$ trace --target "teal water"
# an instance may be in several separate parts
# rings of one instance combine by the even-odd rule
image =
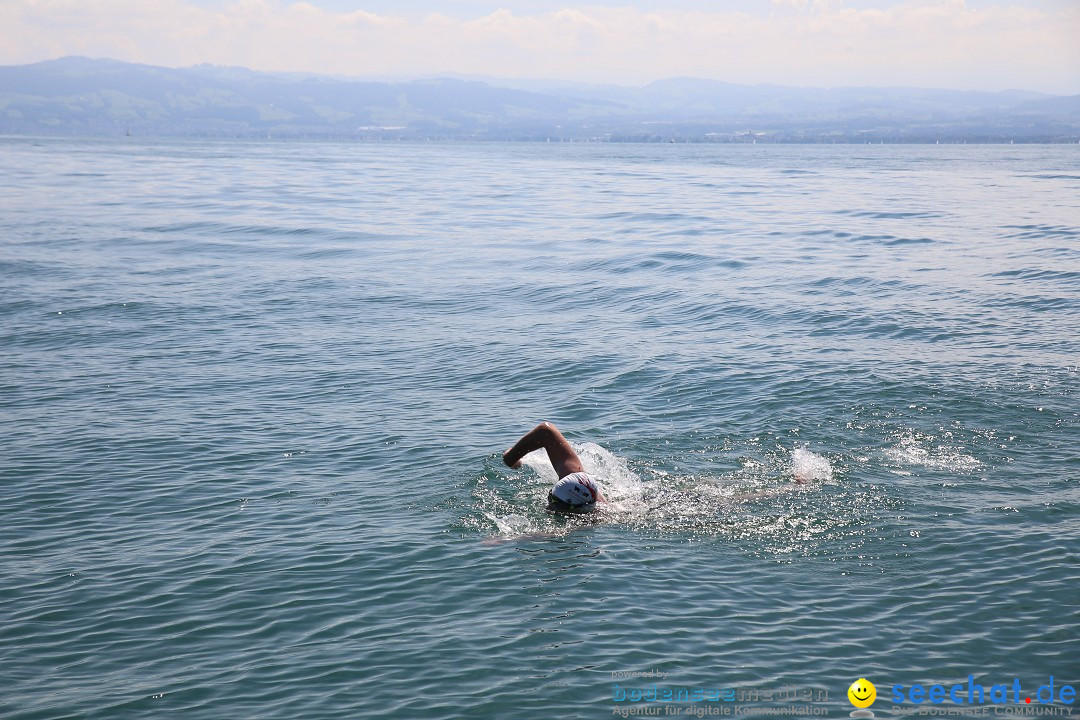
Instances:
[[[828,717],[848,716],[847,686],[861,676],[877,683],[881,718],[892,684],[1022,681],[1024,688],[1080,681],[1080,330],[1080,148],[1073,146],[744,146],[209,144],[5,139],[0,142],[0,438],[0,718],[610,718],[616,689],[654,683],[611,674],[663,670],[661,687],[812,690]],[[502,467],[499,453],[540,419],[559,423],[614,500],[599,523],[567,523],[541,511],[551,473],[537,457],[519,472]],[[747,704],[762,714],[784,703],[759,699]]]

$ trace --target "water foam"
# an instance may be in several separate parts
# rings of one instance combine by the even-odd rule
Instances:
[[[825,482],[832,480],[833,472],[830,462],[824,457],[814,453],[804,447],[794,449],[792,454],[791,471],[795,481],[802,483],[814,481]]]
[[[885,450],[884,455],[893,462],[904,467],[919,466],[935,470],[944,470],[956,472],[972,471],[981,467],[982,463],[976,458],[962,451],[960,447],[947,444],[936,444],[936,437],[915,432],[903,435],[897,445]]]
[[[608,502],[601,507],[606,515],[616,516],[639,513],[647,509],[642,500],[645,493],[645,486],[640,476],[628,467],[628,462],[595,443],[573,444],[586,472],[600,480],[605,498]],[[544,450],[540,449],[523,457],[522,464],[535,472],[546,499],[546,491],[559,479]]]

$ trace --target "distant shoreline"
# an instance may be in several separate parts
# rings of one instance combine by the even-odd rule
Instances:
[[[293,76],[205,66],[179,69],[73,57],[20,66],[0,66],[0,134],[10,135],[307,140],[378,142],[546,142],[760,144],[1068,144],[1080,142],[1080,95],[1064,96],[1018,90],[994,92],[885,87],[820,88],[738,84],[691,78],[670,78],[639,87],[564,85],[517,87],[513,85],[445,77],[399,82],[348,80],[324,76]]]

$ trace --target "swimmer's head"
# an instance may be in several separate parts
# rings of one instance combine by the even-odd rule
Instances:
[[[587,513],[596,509],[597,500],[601,497],[599,488],[594,479],[584,472],[580,471],[563,476],[551,489],[548,496],[548,504],[547,509],[552,512],[576,514]]]
[[[578,504],[568,502],[557,497],[550,492],[548,496],[547,510],[550,512],[564,514],[582,514],[591,512],[596,509],[596,504],[595,500]]]

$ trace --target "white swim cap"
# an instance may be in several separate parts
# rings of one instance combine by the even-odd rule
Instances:
[[[569,508],[558,507],[553,509],[563,509],[578,512],[586,512],[595,508],[596,500],[599,493],[599,489],[596,483],[587,473],[581,472],[565,476],[556,483],[550,492],[550,496],[556,500],[566,504]]]

